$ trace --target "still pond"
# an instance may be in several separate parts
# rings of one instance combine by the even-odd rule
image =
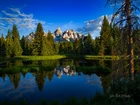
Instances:
[[[104,92],[106,92],[109,85],[110,80],[109,78],[109,74],[91,73],[82,72],[82,70],[77,70],[78,67],[82,68],[87,67],[105,66],[109,66],[107,67],[111,69],[111,61],[107,61],[105,62],[97,60],[97,61],[93,60],[77,59],[62,59],[58,60],[36,61],[24,61],[20,60],[16,61],[4,61],[0,63],[0,102],[5,100],[17,102],[23,99],[24,99],[29,103],[39,103],[41,99],[45,99],[47,102],[53,100],[57,100],[61,102],[73,97],[80,99],[84,97],[88,99],[95,96],[97,92],[104,94]]]

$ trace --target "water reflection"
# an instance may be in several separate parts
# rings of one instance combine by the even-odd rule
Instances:
[[[58,66],[58,67],[54,69],[54,71],[57,77],[60,79],[63,74],[72,76],[77,73],[76,72],[76,71],[74,66],[70,66],[69,65],[65,66],[62,66],[64,67]]]
[[[0,101],[7,99],[10,100],[18,100],[24,98],[31,102],[34,100],[38,101],[44,98],[48,100],[56,99],[61,100],[75,96],[78,98],[84,97],[88,97],[88,98],[96,94],[96,90],[102,93],[106,93],[108,89],[110,80],[110,76],[104,75],[97,75],[93,73],[88,74],[83,74],[82,71],[76,71],[76,67],[81,67],[100,66],[104,64],[104,66],[111,66],[109,62],[107,63],[103,61],[101,61],[105,63],[101,63],[99,61],[85,60],[79,59],[75,60],[71,59],[60,59],[62,60],[57,60],[37,61],[16,61],[6,62],[0,63]],[[10,98],[13,97],[12,99]]]
[[[41,72],[37,72],[35,76],[35,79],[39,90],[42,91],[42,90],[44,86],[46,75],[46,73],[42,71]]]
[[[17,89],[20,81],[20,73],[15,73],[17,74],[7,74],[9,78],[11,83],[13,84],[15,89]]]

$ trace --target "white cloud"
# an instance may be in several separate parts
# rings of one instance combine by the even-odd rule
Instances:
[[[13,14],[9,13],[4,10],[1,12],[10,17],[17,17],[18,15]]]
[[[10,9],[14,12],[20,14],[20,12],[18,8],[8,8]]]
[[[23,13],[17,8],[9,8],[6,12],[5,10],[1,11],[0,15],[1,13],[0,18],[0,24],[1,28],[2,26],[6,28],[7,30],[7,28],[11,28],[13,24],[16,24],[19,30],[25,31],[30,30],[30,31],[34,31],[35,27],[36,29],[37,23],[41,22],[43,25],[46,25],[46,22],[41,20],[35,19],[33,18],[33,14],[27,14]],[[0,29],[0,33],[2,33],[2,29],[1,31]],[[6,31],[4,30],[3,30],[4,33]]]
[[[87,21],[85,22],[85,26],[81,28],[76,29],[76,31],[77,31],[83,34],[88,35],[86,34],[90,33],[94,39],[95,37],[100,35],[100,32],[102,23],[104,16],[100,16],[99,18],[92,20]],[[112,15],[106,15],[110,23]]]

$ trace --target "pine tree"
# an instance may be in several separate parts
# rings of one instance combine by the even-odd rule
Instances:
[[[41,51],[39,55],[43,55],[41,56],[46,55],[51,55],[50,52],[51,52],[49,47],[51,46],[49,44],[51,43],[47,43],[47,39],[44,35],[42,38],[41,45]]]
[[[101,56],[105,56],[104,55],[105,51],[104,53],[105,49],[105,45],[103,40],[101,40],[100,45],[99,55]]]
[[[59,43],[55,43],[54,46],[55,54],[58,54],[59,52]]]
[[[22,37],[20,43],[21,41],[21,46],[23,50],[23,53],[21,54],[26,55],[31,55],[31,43],[26,40],[24,36]]]
[[[37,28],[35,33],[35,37],[33,41],[32,55],[43,55],[41,56],[46,55],[50,55],[54,54],[54,46],[52,41],[52,37],[49,35],[48,37],[44,36],[44,33],[43,28],[41,23],[38,23]]]
[[[54,39],[50,31],[49,32],[48,30],[47,39],[51,44],[52,42],[52,46],[54,43]]]
[[[72,53],[73,51],[73,43],[72,42],[68,42],[68,53]]]
[[[33,43],[33,47],[32,54],[35,55],[41,55],[41,51],[42,53],[41,48],[42,46],[43,48],[42,44],[43,38],[44,33],[43,28],[41,23],[38,23],[37,28],[35,33],[35,37]]]
[[[12,36],[13,41],[13,45],[12,56],[18,56],[22,55],[23,50],[22,49],[20,43],[20,38],[19,33],[17,29],[16,25],[13,25]]]
[[[121,46],[123,42],[124,43],[124,41],[122,42],[120,42],[120,38],[118,37],[122,36],[122,34],[119,28],[120,27],[118,27],[114,25],[113,26],[111,29],[112,30],[111,33],[112,47],[112,55],[120,55],[121,48],[122,49],[124,48],[122,47],[117,47],[118,45]]]
[[[100,37],[96,37],[95,40],[95,41],[94,54],[97,55],[101,55],[99,54],[100,48]]]
[[[69,51],[69,42],[64,42],[65,49],[65,53],[68,53]]]
[[[0,56],[3,56],[1,57],[5,56],[5,50],[6,52],[5,44],[5,40],[3,34],[2,35],[0,39]]]
[[[47,38],[47,48],[49,49],[48,52],[49,50],[49,55],[52,55],[58,53],[55,51],[55,47],[56,47],[54,43],[54,38],[51,33],[52,32],[48,31]]]
[[[22,49],[23,49],[23,53],[21,54],[25,55],[26,47],[25,42],[25,38],[26,37],[22,36],[21,41],[20,41]]]
[[[80,41],[76,38],[73,44],[73,48],[75,53],[77,54],[78,53],[78,49],[80,44]]]
[[[84,43],[82,39],[79,39],[79,44],[80,42],[78,49],[78,54],[83,54],[84,52]]]
[[[32,55],[41,55],[41,50],[43,37],[44,33],[43,28],[41,23],[38,23],[37,28],[35,33],[35,37],[33,41],[33,46]]]
[[[11,32],[12,31],[8,30],[8,33],[6,37],[6,56],[9,57],[12,55],[13,46],[13,42],[11,34]]]
[[[96,51],[95,47],[96,47],[95,39],[93,39],[91,44],[92,46],[91,47],[92,51],[91,54],[93,55],[97,54],[96,53],[95,49]]]
[[[59,47],[59,51],[60,53],[64,53],[65,52],[65,48],[64,43],[61,42]]]
[[[101,39],[100,44],[100,48],[99,55],[103,55],[101,56],[106,55],[110,55],[110,53],[111,53],[109,48],[111,47],[109,47],[110,45],[108,42],[110,38],[111,34],[110,36],[110,29],[111,31],[110,25],[106,16],[104,16],[104,17],[101,29],[100,36]]]
[[[89,33],[84,43],[84,49],[86,54],[92,54],[93,52],[93,47],[94,49],[93,42],[92,38],[90,34]]]

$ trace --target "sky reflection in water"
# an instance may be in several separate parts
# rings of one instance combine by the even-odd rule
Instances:
[[[46,101],[55,100],[63,101],[68,99],[72,97],[76,97],[79,99],[83,97],[90,98],[90,97],[95,95],[97,91],[101,93],[103,93],[103,89],[100,77],[95,74],[88,75],[81,73],[76,73],[76,71],[71,69],[69,69],[69,65],[61,67],[60,66],[56,67],[53,71],[44,71],[32,72],[28,72],[24,75],[21,73],[6,74],[4,80],[1,76],[0,79],[0,101],[6,100],[13,101],[17,101],[22,99],[26,99],[29,103],[32,102],[36,103],[43,99],[48,100]]]

